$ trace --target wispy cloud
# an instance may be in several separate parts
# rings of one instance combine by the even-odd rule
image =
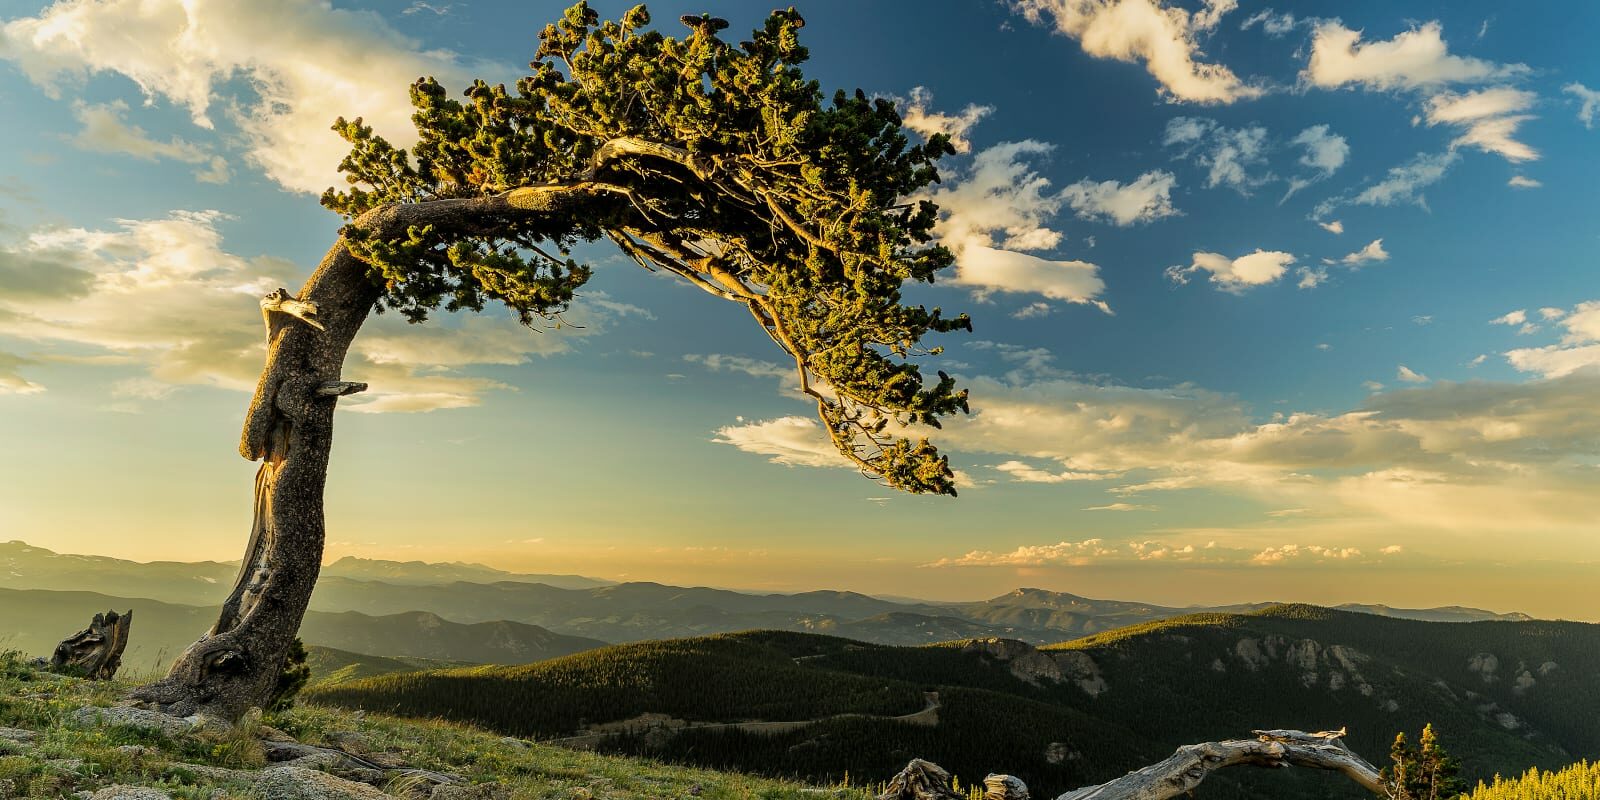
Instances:
[[[954,114],[936,111],[931,108],[933,97],[931,92],[923,86],[912,88],[909,99],[894,98],[902,110],[902,121],[905,126],[926,137],[936,134],[945,134],[958,153],[969,153],[972,145],[966,135],[979,121],[993,112],[993,106],[969,104],[960,112]]]

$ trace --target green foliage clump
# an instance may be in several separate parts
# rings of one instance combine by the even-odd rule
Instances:
[[[1389,800],[1451,800],[1464,793],[1467,784],[1459,777],[1460,763],[1447,754],[1439,744],[1432,725],[1428,724],[1423,728],[1418,746],[1412,747],[1403,732],[1398,734],[1390,750],[1391,764],[1379,772]]]
[[[868,474],[907,491],[955,494],[954,477],[944,457],[924,438],[908,438],[915,426],[939,427],[939,417],[967,411],[966,395],[947,374],[928,381],[910,358],[939,350],[920,345],[925,334],[971,328],[968,317],[901,303],[904,282],[931,282],[954,258],[931,238],[938,211],[930,202],[905,200],[939,178],[933,162],[954,150],[943,134],[911,145],[892,102],[839,91],[829,101],[799,67],[809,56],[798,37],[805,20],[793,9],[774,11],[749,39],[734,45],[719,39],[725,20],[684,17],[692,32],[681,40],[653,30],[643,5],[607,23],[582,1],[544,29],[531,73],[509,88],[477,81],[457,99],[430,77],[410,87],[419,141],[409,153],[390,144],[357,119],[334,127],[353,147],[341,166],[351,186],[325,192],[322,204],[350,220],[343,237],[350,252],[369,264],[384,290],[377,304],[419,322],[436,308],[481,310],[488,299],[502,301],[526,322],[559,316],[591,274],[568,255],[576,243],[607,238],[644,267],[672,272],[714,295],[744,305],[762,330],[789,356],[838,450]],[[423,202],[458,211],[400,231],[367,224],[386,208]]]
[[[1600,800],[1600,763],[1585,760],[1559,770],[1541,770],[1536,767],[1529,769],[1519,777],[1507,779],[1497,775],[1489,785],[1481,781],[1467,797],[1471,800]]]

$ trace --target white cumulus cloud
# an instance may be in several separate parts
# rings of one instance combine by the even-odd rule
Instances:
[[[971,288],[981,297],[999,292],[1032,293],[1072,303],[1090,304],[1109,312],[1109,307],[1099,298],[1105,287],[1097,265],[1084,261],[1047,258],[1023,251],[1046,251],[1056,248],[1064,237],[1047,222],[1066,202],[1061,193],[1050,191],[1050,181],[1034,172],[1023,159],[1051,152],[1051,145],[1031,140],[999,144],[976,153],[970,167],[930,194],[944,214],[935,232],[957,257],[957,270],[950,283]]]
[[[1224,65],[1201,62],[1198,34],[1216,26],[1222,16],[1237,4],[1231,0],[1209,0],[1195,13],[1154,0],[1012,0],[1012,5],[1034,24],[1052,24],[1056,31],[1077,40],[1085,52],[1094,57],[1143,64],[1168,96],[1177,101],[1225,104],[1262,95],[1262,89],[1245,82]]]
[[[1096,182],[1085,179],[1064,188],[1062,196],[1080,218],[1110,221],[1119,226],[1128,226],[1138,222],[1147,222],[1177,214],[1171,202],[1171,191],[1176,185],[1176,178],[1172,173],[1158,170],[1145,173],[1129,183],[1123,184],[1113,180]]]
[[[1258,249],[1253,252],[1236,258],[1230,258],[1218,253],[1198,251],[1193,254],[1191,264],[1186,267],[1174,265],[1166,270],[1167,277],[1177,283],[1187,283],[1191,275],[1198,272],[1209,273],[1209,280],[1225,291],[1240,292],[1249,288],[1271,283],[1282,277],[1295,260],[1295,256],[1287,252]]]
[[[1524,75],[1530,70],[1523,64],[1503,65],[1477,58],[1451,55],[1442,35],[1442,25],[1433,21],[1400,33],[1388,40],[1362,41],[1363,31],[1347,29],[1338,19],[1321,22],[1314,30],[1309,60],[1300,77],[1309,83],[1322,88],[1335,88],[1353,84],[1379,90],[1433,88],[1456,83],[1478,83]]]
[[[245,0],[62,0],[35,16],[13,19],[0,28],[0,57],[10,60],[32,81],[56,96],[70,91],[89,74],[116,73],[132,80],[149,99],[164,99],[187,109],[197,127],[212,129],[219,106],[243,134],[248,159],[286,189],[314,193],[340,182],[335,168],[349,147],[329,129],[336,116],[361,117],[400,147],[415,141],[407,85],[418,76],[431,75],[452,86],[463,87],[477,70],[500,72],[489,65],[466,65],[451,53],[427,49],[393,29],[375,12],[336,8],[317,0],[281,0],[267,4]]]

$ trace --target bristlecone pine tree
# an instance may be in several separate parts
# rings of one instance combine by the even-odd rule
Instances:
[[[867,475],[906,492],[955,494],[951,469],[931,444],[906,432],[967,408],[966,394],[946,374],[929,381],[912,361],[925,334],[971,328],[967,318],[902,303],[901,287],[907,280],[929,282],[954,259],[931,239],[937,208],[907,199],[938,178],[932,162],[953,150],[943,135],[912,145],[891,102],[839,92],[829,102],[799,68],[808,55],[796,37],[804,21],[794,9],[774,11],[749,40],[733,46],[718,37],[728,23],[711,17],[683,17],[691,32],[681,40],[655,32],[642,5],[607,23],[581,2],[544,30],[531,73],[512,88],[475,81],[459,101],[431,77],[410,87],[419,140],[410,153],[392,146],[357,119],[334,125],[353,148],[340,166],[351,186],[325,192],[321,203],[347,220],[337,240],[297,296],[280,289],[262,300],[269,354],[243,429],[240,453],[262,463],[256,478],[255,520],[239,576],[215,626],[180,657],[166,677],[133,692],[144,705],[177,714],[205,713],[233,719],[267,700],[297,631],[318,574],[324,539],[323,495],[336,398],[366,387],[339,380],[347,350],[369,312],[391,310],[419,323],[437,308],[478,310],[498,300],[530,324],[563,312],[591,273],[567,255],[576,243],[608,239],[643,267],[668,271],[714,296],[746,306],[759,329],[787,354],[839,452]]]

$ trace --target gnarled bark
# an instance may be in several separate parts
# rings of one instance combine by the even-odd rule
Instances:
[[[364,384],[341,381],[342,364],[351,343],[382,292],[368,265],[352,254],[341,235],[297,296],[280,289],[261,299],[267,338],[267,359],[244,425],[238,452],[248,460],[259,460],[250,538],[236,581],[215,625],[179,657],[164,678],[133,690],[131,697],[148,707],[182,716],[199,713],[234,720],[268,697],[303,618],[319,573],[325,538],[323,494],[330,453],[336,397],[365,389]],[[350,227],[372,236],[391,237],[421,225],[473,233],[493,230],[507,219],[618,213],[625,201],[600,184],[583,183],[528,187],[492,197],[439,200],[377,208],[353,221]]]
[[[1312,733],[1290,730],[1256,730],[1256,738],[1183,745],[1169,758],[1102,784],[1080,788],[1062,794],[1055,800],[1167,800],[1193,791],[1213,770],[1240,765],[1279,768],[1294,766],[1340,772],[1375,794],[1387,796],[1377,769],[1346,747],[1341,739],[1346,731],[1342,730]],[[962,797],[950,790],[950,774],[932,763],[915,758],[891,783],[878,800],[952,800]],[[1027,800],[1027,789],[1020,780],[1008,775],[989,775],[985,780],[986,800]]]
[[[111,680],[119,668],[123,652],[127,646],[132,615],[131,609],[122,615],[112,609],[104,614],[96,614],[87,628],[62,641],[54,650],[49,667],[52,672],[81,675],[92,680]]]

